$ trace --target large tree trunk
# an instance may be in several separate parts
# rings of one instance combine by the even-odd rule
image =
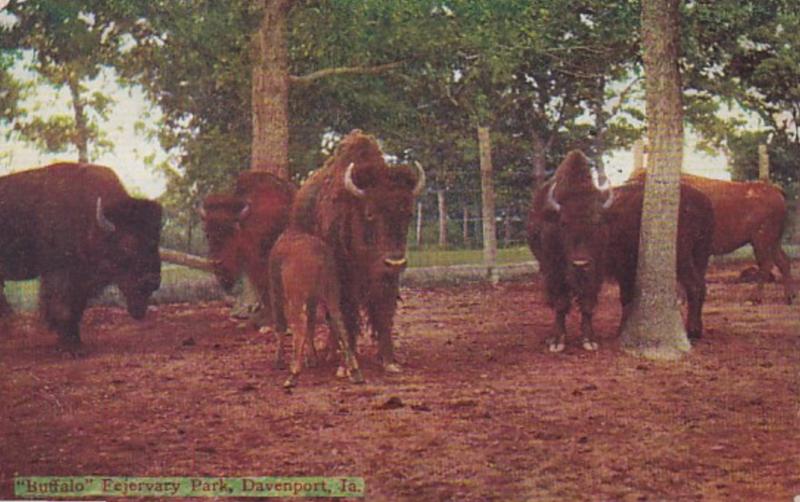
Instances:
[[[85,109],[85,105],[80,90],[80,84],[77,76],[72,71],[66,80],[71,96],[74,114],[76,135],[72,140],[78,151],[78,161],[82,163],[89,163],[88,146],[88,138],[89,134]]]
[[[495,195],[492,174],[493,168],[492,164],[490,135],[488,127],[478,127],[478,134],[481,178],[482,200],[483,246],[484,264],[487,270],[487,274],[491,283],[497,283],[499,278],[496,270],[497,248],[495,213]]]
[[[681,79],[678,64],[680,36],[679,0],[642,0],[642,34],[646,80],[646,108],[651,153],[648,159],[648,174],[645,185],[635,296],[629,316],[621,334],[622,345],[627,351],[653,359],[676,359],[690,348],[678,305],[676,291],[676,250],[679,197],[679,181],[683,152],[683,119]]]
[[[250,167],[254,170],[265,170],[284,179],[288,179],[288,161],[289,127],[288,114],[289,74],[287,48],[287,17],[293,0],[264,0],[263,17],[254,41],[254,49],[255,53],[252,78],[252,109],[253,129],[251,163]]]

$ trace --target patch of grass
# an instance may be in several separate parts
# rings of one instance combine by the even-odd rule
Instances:
[[[162,269],[162,286],[153,296],[152,303],[195,302],[218,300],[224,298],[224,293],[211,273],[171,264],[163,264]],[[463,265],[481,265],[484,252],[480,249],[462,249],[446,250],[426,249],[409,251],[409,264],[410,268],[441,267]],[[9,302],[15,310],[30,311],[37,309],[39,283],[37,279],[29,281],[8,281],[5,285],[5,292]],[[534,259],[526,246],[498,249],[498,264],[502,265],[528,262]],[[721,257],[713,257],[712,262],[752,261],[754,258],[751,246],[747,246]],[[116,287],[110,287],[92,303],[124,305],[124,300]],[[783,248],[792,259],[800,258],[800,245],[783,244]]]
[[[225,295],[213,275],[206,272],[172,264],[163,264],[162,269],[162,279],[160,289],[153,294],[152,302],[158,304],[162,303],[207,301],[220,299]],[[31,311],[37,309],[38,301],[39,281],[35,280],[28,281],[8,281],[5,285],[6,298],[15,310],[24,311]],[[90,303],[97,304],[110,304],[124,306],[124,300],[118,289],[112,286],[108,288]]]
[[[445,266],[474,264],[478,265],[483,262],[483,249],[459,249],[449,250],[425,249],[423,250],[409,250],[409,267],[422,267]],[[497,258],[498,264],[503,264],[520,263],[533,260],[530,250],[525,246],[514,247],[498,249],[498,254]]]

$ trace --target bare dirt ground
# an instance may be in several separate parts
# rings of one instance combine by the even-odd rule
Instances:
[[[161,306],[139,324],[118,309],[94,308],[87,312],[83,332],[87,355],[76,359],[55,350],[55,336],[42,330],[31,315],[0,326],[0,398],[0,498],[11,498],[13,477],[38,475],[191,476],[359,476],[365,479],[367,500],[789,500],[800,493],[800,307],[783,305],[780,287],[769,285],[764,306],[745,304],[753,285],[736,282],[742,263],[713,268],[709,275],[709,299],[704,312],[706,335],[680,363],[653,363],[628,356],[619,349],[615,333],[619,314],[616,287],[606,286],[595,324],[602,343],[599,353],[585,353],[576,341],[577,318],[570,317],[570,344],[563,355],[543,351],[552,316],[541,299],[538,277],[492,287],[484,285],[405,290],[396,326],[398,351],[406,372],[385,376],[375,362],[375,346],[368,340],[361,340],[361,359],[367,383],[358,387],[336,379],[332,363],[307,370],[291,395],[280,388],[286,373],[272,369],[273,339],[230,322],[223,304]]]

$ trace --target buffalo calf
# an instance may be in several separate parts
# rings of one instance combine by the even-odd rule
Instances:
[[[309,234],[290,229],[281,235],[272,250],[269,259],[269,277],[270,295],[275,321],[277,344],[276,366],[283,367],[283,354],[282,339],[289,328],[293,337],[293,356],[290,368],[290,375],[283,385],[287,388],[295,386],[303,365],[303,359],[306,350],[315,353],[314,336],[318,302],[325,305],[331,337],[337,341],[343,360],[343,366],[338,373],[346,374],[354,384],[363,382],[357,359],[346,331],[340,306],[341,294],[336,272],[336,264],[330,248],[320,239]]]

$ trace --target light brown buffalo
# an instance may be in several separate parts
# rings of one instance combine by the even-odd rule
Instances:
[[[683,182],[703,192],[711,201],[714,212],[715,228],[712,241],[712,255],[725,255],[747,244],[752,246],[759,269],[757,284],[752,300],[759,304],[763,299],[763,286],[768,280],[774,265],[779,268],[782,278],[786,302],[791,304],[796,294],[791,276],[790,261],[780,244],[781,238],[786,224],[787,212],[784,196],[780,188],[768,183],[758,181],[736,182],[717,180],[683,173],[681,178]],[[630,179],[643,178],[646,174],[644,170],[635,170]]]

